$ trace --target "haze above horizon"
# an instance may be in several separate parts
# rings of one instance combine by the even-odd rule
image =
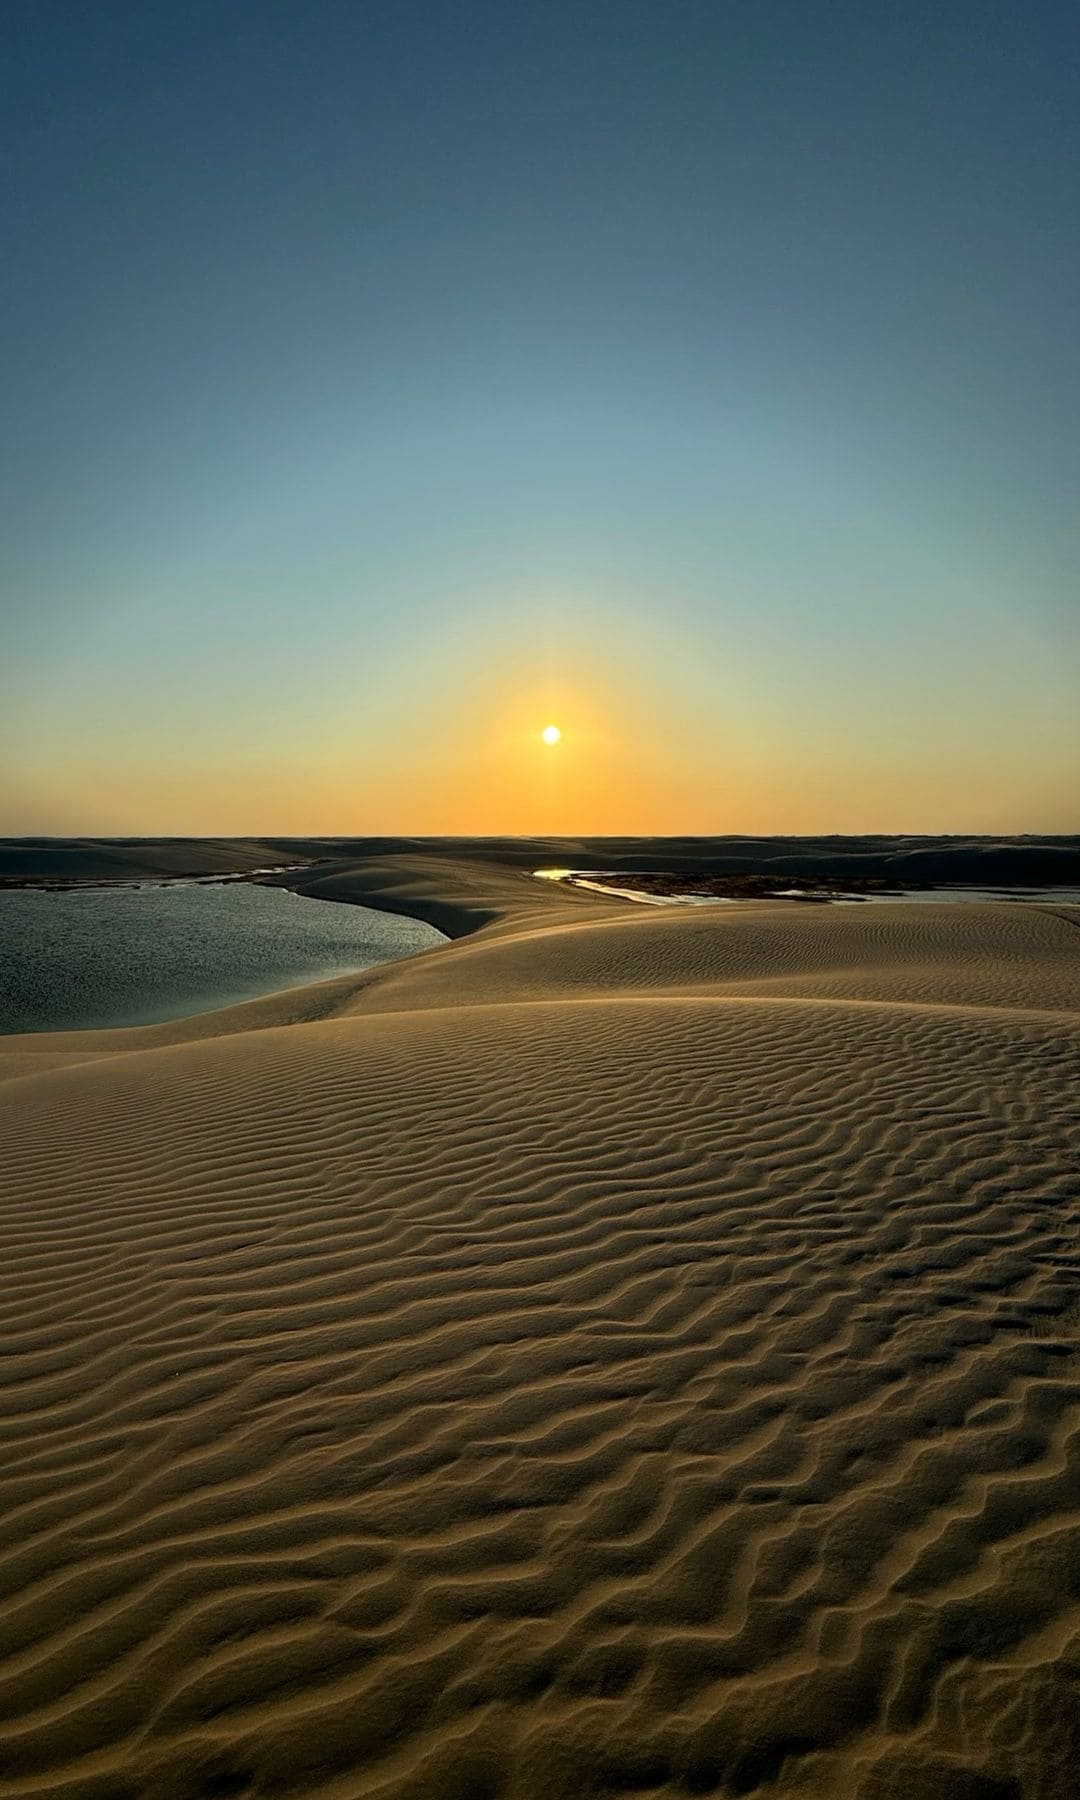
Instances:
[[[0,693],[0,834],[538,834],[1063,833],[1075,828],[1080,779],[1080,528],[1075,501],[1080,465],[1080,105],[1080,14],[1062,4],[906,6],[856,0],[420,5],[119,0],[105,9],[44,0],[5,10],[0,92],[7,187]]]

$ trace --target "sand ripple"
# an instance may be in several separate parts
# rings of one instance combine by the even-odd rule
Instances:
[[[534,1800],[628,1793],[850,1795],[862,1800],[1059,1800],[1080,1760],[1080,1394],[1076,1228],[1080,1186],[1075,929],[987,908],[932,926],[906,913],[807,913],[610,917],[479,937],[391,972],[348,1016],[49,1063],[0,1087],[5,1149],[0,1187],[0,1796],[176,1800],[231,1794]]]

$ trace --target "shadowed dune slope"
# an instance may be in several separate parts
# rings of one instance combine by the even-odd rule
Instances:
[[[0,1800],[195,1800],[218,1795],[550,1800],[626,1794],[855,1796],[857,1800],[1065,1800],[1080,1759],[1080,1306],[1076,1232],[1080,1198],[1080,933],[1064,914],[1008,907],[714,908],[686,914],[564,898],[473,870],[444,903],[474,906],[489,922],[443,951],[195,1021],[137,1031],[8,1039],[0,1103]],[[403,879],[439,899],[432,867]]]

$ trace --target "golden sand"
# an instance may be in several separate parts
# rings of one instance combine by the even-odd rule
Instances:
[[[354,869],[350,891],[472,934],[411,960],[168,1027],[0,1039],[0,1800],[186,1800],[219,1795],[541,1800],[628,1794],[849,1796],[864,1800],[1066,1800],[1080,1764],[1080,1401],[1076,1224],[1080,1191],[1080,935],[1067,910],[1003,905],[647,908],[550,888],[522,874],[417,856]]]

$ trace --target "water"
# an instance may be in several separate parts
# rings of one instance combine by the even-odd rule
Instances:
[[[838,901],[863,899],[870,902],[887,903],[984,903],[1080,904],[1080,887],[1014,887],[984,888],[954,886],[862,895],[835,895]]]
[[[564,883],[592,891],[649,905],[690,904],[739,904],[738,900],[729,896],[689,893],[679,894],[654,894],[638,889],[627,889],[596,880],[574,871],[559,869],[541,869],[534,872],[538,878]]]
[[[778,886],[766,894],[754,895],[752,899],[789,898],[805,901],[819,899],[835,904],[959,903],[998,903],[1002,902],[1080,905],[1080,886],[982,888],[955,884],[933,888],[859,893],[832,889],[813,894],[801,889]],[[650,905],[745,904],[749,898],[693,893],[657,894],[612,885],[585,871],[556,868],[534,870],[536,877],[555,882],[563,882],[609,895]],[[786,878],[777,876],[778,884]]]
[[[407,956],[447,942],[441,932],[419,921],[347,904],[298,897],[283,889],[238,883],[206,885],[182,881],[167,884],[51,892],[32,890],[0,892],[0,1033],[149,1024],[201,1012]]]

